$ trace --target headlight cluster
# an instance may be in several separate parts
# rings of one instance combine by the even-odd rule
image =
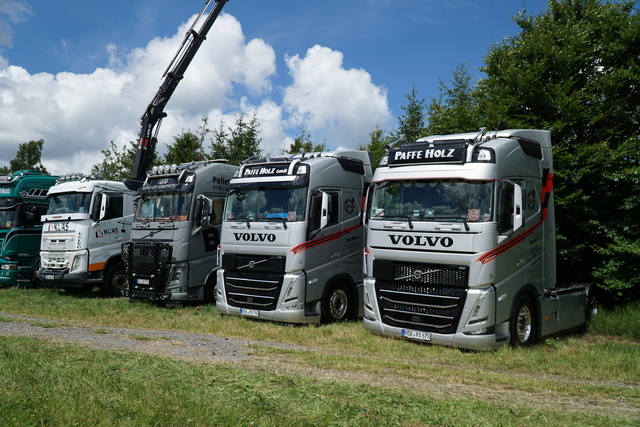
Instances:
[[[86,252],[80,252],[74,256],[73,261],[71,265],[70,272],[71,273],[78,271],[86,271],[87,269],[87,260],[88,256]]]

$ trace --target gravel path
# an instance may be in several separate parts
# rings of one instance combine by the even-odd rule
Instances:
[[[272,342],[268,342],[228,338],[211,335],[182,332],[98,326],[79,326],[52,320],[18,316],[0,312],[0,317],[13,320],[9,321],[0,321],[0,336],[27,336],[86,346],[97,349],[130,351],[202,361],[233,361],[247,358],[247,351],[251,345],[260,345],[281,348],[305,349],[304,347]]]

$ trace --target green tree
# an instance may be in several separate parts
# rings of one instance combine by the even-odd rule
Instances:
[[[379,123],[374,130],[369,134],[370,140],[368,144],[369,145],[356,147],[359,150],[365,150],[372,153],[373,159],[372,168],[375,169],[379,164],[382,158],[387,151],[387,147],[393,145],[395,141],[394,136],[390,133],[381,128]]]
[[[283,153],[294,154],[302,153],[321,152],[326,150],[326,143],[320,143],[314,144],[309,133],[305,128],[300,128],[300,135],[294,139],[294,143],[290,146],[288,150],[283,150]]]
[[[262,140],[259,135],[259,123],[255,112],[249,121],[246,120],[244,112],[241,112],[237,118],[234,127],[227,127],[222,120],[218,129],[213,131],[213,137],[211,141],[211,145],[212,159],[221,158],[229,160],[229,164],[238,165],[245,160],[252,157],[259,157],[263,154],[260,147]]]
[[[168,146],[168,150],[164,157],[164,163],[169,164],[177,164],[195,161],[206,160],[202,145],[202,141],[200,137],[188,131],[182,131],[180,135],[174,137],[174,144]]]
[[[549,0],[547,10],[537,15],[529,15],[524,11],[513,18],[520,29],[518,34],[491,47],[482,70],[488,76],[477,84],[477,96],[487,123],[501,123],[501,127],[550,129],[554,143],[556,210],[560,264],[558,270],[560,277],[572,281],[598,279],[607,287],[620,293],[640,290],[640,169],[639,165],[640,119],[640,17],[635,0],[610,1],[598,0]]]
[[[358,146],[358,150],[363,150],[370,151],[373,156],[373,162],[372,166],[374,170],[387,150],[387,146],[391,147],[402,142],[415,142],[419,137],[426,136],[424,104],[426,100],[418,96],[418,90],[415,84],[413,84],[410,93],[405,95],[408,101],[407,105],[399,107],[405,112],[398,117],[398,129],[393,131],[387,131],[382,129],[378,123],[375,129],[369,134],[370,140],[366,146]]]
[[[18,150],[14,159],[10,161],[9,172],[13,172],[21,170],[37,170],[43,172],[48,172],[41,162],[41,155],[44,143],[43,139],[36,141],[30,141],[25,143],[19,144]]]
[[[405,95],[408,101],[407,106],[401,106],[401,109],[405,112],[398,117],[398,138],[402,138],[406,141],[411,142],[415,142],[419,137],[426,136],[425,127],[425,108],[426,98],[419,98],[417,89],[415,84],[413,84],[410,93]]]
[[[101,163],[94,165],[91,171],[91,175],[99,179],[119,181],[126,179],[131,178],[133,167],[138,146],[136,143],[131,141],[129,147],[125,147],[120,151],[115,143],[111,140],[109,149],[100,151],[104,157]]]
[[[427,122],[426,133],[430,135],[459,133],[475,131],[482,125],[479,108],[479,103],[472,84],[468,65],[460,64],[453,73],[449,87],[442,80],[439,84],[440,95],[438,99],[433,99],[427,108]]]

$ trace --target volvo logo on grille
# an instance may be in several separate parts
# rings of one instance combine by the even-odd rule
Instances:
[[[237,268],[240,269],[248,268],[252,269],[256,266],[255,265],[263,263],[267,261],[267,259],[263,259],[258,261],[252,260],[250,260],[248,264],[243,265]]]
[[[425,271],[419,270],[421,269],[417,269],[412,272],[410,272],[410,274],[403,276],[394,278],[394,280],[406,280],[410,279],[419,280],[424,276],[426,275],[430,275],[436,273],[446,271],[446,269],[434,269]]]

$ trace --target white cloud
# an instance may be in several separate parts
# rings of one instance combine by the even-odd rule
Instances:
[[[6,64],[0,70],[0,145],[0,165],[7,165],[16,153],[18,144],[33,140],[44,139],[43,163],[51,173],[89,172],[92,165],[103,160],[100,150],[107,149],[112,140],[121,147],[136,139],[140,129],[138,120],[162,83],[161,75],[184,38],[188,25],[184,23],[172,38],[152,40],[146,47],[133,50],[124,56],[118,55],[118,47],[110,44],[105,47],[109,56],[108,64],[112,69],[100,68],[89,74],[60,73],[56,75],[45,73],[31,75],[23,68]],[[255,93],[270,89],[269,77],[275,72],[275,55],[271,47],[260,41],[245,43],[240,24],[233,16],[222,14],[200,49],[166,108],[168,115],[162,126],[160,140],[169,143],[183,130],[197,131],[201,119],[212,109],[224,109],[235,83],[240,82]]]
[[[370,75],[362,69],[343,69],[343,53],[316,45],[308,50],[304,59],[298,56],[288,57],[286,61],[294,83],[285,90],[284,103],[285,107],[290,114],[290,125],[299,127],[304,126],[311,135],[325,135],[327,147],[345,147],[352,148],[368,142],[368,133],[372,131],[377,124],[389,120],[391,114],[388,107],[386,91],[372,83]]]
[[[159,153],[164,153],[164,144],[173,143],[173,137],[186,130],[198,133],[203,117],[207,117],[209,129],[217,129],[223,119],[226,126],[232,126],[241,110],[248,118],[257,113],[265,154],[277,155],[291,144],[302,127],[309,131],[314,141],[326,142],[329,148],[343,147],[352,148],[368,142],[368,133],[390,117],[385,90],[372,83],[370,75],[365,70],[343,68],[343,54],[328,48],[315,46],[308,50],[305,57],[285,57],[292,81],[290,86],[273,88],[276,75],[276,56],[272,47],[260,39],[246,41],[240,23],[231,15],[221,14],[166,107],[167,116],[161,127]],[[185,22],[172,37],[152,39],[146,46],[126,52],[114,44],[104,45],[109,59],[106,64],[89,74],[60,73],[55,75],[47,73],[31,74],[24,68],[12,65],[0,55],[0,165],[7,165],[15,155],[19,144],[32,140],[45,139],[42,163],[51,173],[89,172],[92,166],[104,159],[100,151],[109,148],[110,140],[122,147],[135,140],[140,129],[138,120],[162,83],[161,75],[181,42],[189,26]]]

